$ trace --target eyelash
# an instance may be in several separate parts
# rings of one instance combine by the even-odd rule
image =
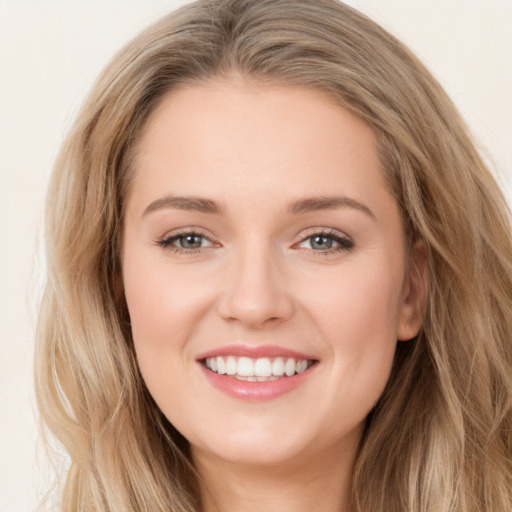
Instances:
[[[303,243],[306,241],[315,237],[319,237],[326,238],[331,240],[339,245],[337,248],[325,250],[317,251],[309,249],[318,255],[325,256],[333,255],[343,251],[349,251],[354,249],[354,242],[347,236],[340,235],[339,233],[331,229],[316,228],[313,232],[309,234],[300,241],[299,244]]]
[[[326,256],[332,255],[344,251],[351,251],[354,247],[354,243],[349,237],[341,235],[331,229],[317,229],[297,243],[294,247],[316,237],[322,237],[331,240],[339,245],[339,247],[332,249],[318,251],[313,249],[308,249],[317,255]],[[202,247],[190,249],[173,245],[178,240],[187,236],[194,236],[212,242],[206,235],[196,230],[184,230],[157,241],[159,246],[174,253],[187,254],[200,254],[205,247]]]
[[[196,230],[184,230],[176,233],[170,236],[167,236],[162,239],[157,241],[157,244],[161,247],[174,253],[189,254],[197,254],[201,252],[204,247],[192,249],[189,249],[173,245],[176,241],[187,236],[192,236],[199,237],[206,240],[210,241],[210,239],[204,234]]]

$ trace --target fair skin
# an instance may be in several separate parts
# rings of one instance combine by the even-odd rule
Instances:
[[[397,341],[415,337],[421,324],[419,286],[409,269],[400,214],[383,176],[372,130],[320,92],[292,86],[257,85],[234,79],[219,79],[203,85],[186,86],[170,92],[152,114],[138,144],[124,222],[122,257],[124,286],[138,362],[147,387],[164,414],[189,441],[194,464],[200,473],[203,511],[348,511],[348,490],[355,457],[367,415],[379,398],[389,377]],[[259,368],[253,382],[245,380],[240,361],[243,357]],[[289,374],[274,375],[276,360],[296,362]],[[235,362],[236,375],[221,374],[220,365],[226,365]],[[272,366],[273,377],[257,374]]]

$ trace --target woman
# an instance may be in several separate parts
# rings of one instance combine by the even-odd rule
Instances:
[[[481,160],[455,108],[429,73],[398,41],[356,11],[336,1],[209,1],[194,2],[147,29],[117,56],[95,86],[57,160],[48,200],[48,280],[39,327],[37,382],[42,418],[68,451],[71,461],[63,498],[63,510],[184,510],[505,511],[512,507],[511,374],[512,248],[507,208],[499,190]]]

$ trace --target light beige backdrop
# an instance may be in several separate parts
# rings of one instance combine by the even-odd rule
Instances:
[[[34,318],[44,272],[40,238],[43,200],[50,169],[58,147],[83,97],[97,74],[117,49],[140,29],[166,12],[186,2],[179,0],[0,0],[0,512],[22,512],[35,510],[37,501],[46,485],[50,471],[37,439],[36,417],[32,379]],[[512,202],[512,0],[349,0],[350,4],[369,14],[402,39],[420,56],[453,97],[488,155],[492,155],[492,166]]]

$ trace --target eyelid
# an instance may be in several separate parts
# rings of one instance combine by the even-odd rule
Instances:
[[[306,249],[317,255],[330,255],[335,254],[341,251],[348,251],[354,249],[354,242],[352,238],[345,233],[332,228],[320,227],[316,227],[307,232],[301,234],[301,239],[293,245],[296,247],[303,243],[310,238],[315,236],[324,236],[333,239],[339,246],[335,248],[331,248],[326,250],[322,250]]]
[[[211,236],[205,233],[203,229],[191,226],[186,228],[181,228],[168,232],[164,235],[156,240],[155,243],[165,249],[186,254],[198,253],[205,249],[215,246],[221,246],[213,240]],[[189,249],[172,245],[176,240],[187,235],[196,235],[210,242],[210,246]]]
[[[196,254],[205,249],[213,247],[221,247],[220,243],[216,242],[201,228],[191,226],[191,227],[177,229],[167,233],[163,236],[155,241],[157,245],[165,249],[182,254]],[[315,227],[303,232],[299,241],[293,244],[292,248],[299,249],[302,243],[315,236],[321,236],[332,239],[338,246],[334,248],[330,248],[323,250],[316,250],[312,248],[303,248],[316,255],[332,255],[344,251],[348,251],[354,249],[354,243],[351,237],[344,233],[333,228]],[[173,244],[177,239],[188,235],[196,235],[208,241],[211,245],[192,248],[179,247]]]

